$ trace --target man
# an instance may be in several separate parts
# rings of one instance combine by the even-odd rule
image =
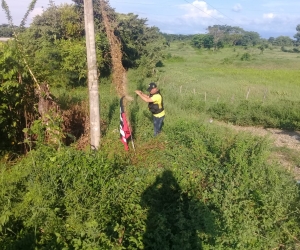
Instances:
[[[136,89],[135,93],[140,96],[142,100],[148,103],[148,107],[151,112],[153,115],[154,132],[154,136],[158,135],[161,131],[162,126],[165,115],[165,112],[163,104],[163,99],[158,88],[156,84],[152,82],[152,83],[149,84],[147,91],[150,93],[149,96],[145,94],[141,91]]]

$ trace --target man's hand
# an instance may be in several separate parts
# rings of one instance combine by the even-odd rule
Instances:
[[[135,93],[140,96],[140,98],[144,101],[150,103],[148,102],[153,102],[153,101],[149,96],[145,94],[141,91],[139,90],[135,90]]]
[[[138,95],[142,95],[142,91],[139,90],[135,90],[135,93]]]

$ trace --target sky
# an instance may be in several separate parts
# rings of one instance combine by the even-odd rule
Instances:
[[[237,26],[247,31],[253,31],[259,33],[262,38],[277,37],[282,35],[292,37],[297,33],[296,28],[300,21],[300,0],[211,0],[207,1],[193,0],[109,0],[110,5],[119,13],[132,13],[136,14],[141,18],[146,18],[148,26],[155,26],[159,28],[161,32],[173,34],[203,34],[207,32],[207,27],[214,25],[222,25]],[[15,25],[19,25],[31,1],[32,0],[6,0],[10,10]],[[49,6],[49,0],[38,0],[35,8],[28,19],[27,26],[34,16],[40,13]],[[5,13],[1,7],[0,14],[0,24],[7,23]],[[70,0],[54,0],[55,5],[59,5],[63,3],[74,3]]]

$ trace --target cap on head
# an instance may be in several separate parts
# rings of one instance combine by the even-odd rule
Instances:
[[[147,91],[149,92],[153,89],[158,87],[157,86],[154,82],[151,82],[148,87]]]

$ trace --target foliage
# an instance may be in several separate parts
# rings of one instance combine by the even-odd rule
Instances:
[[[85,84],[86,77],[86,59],[85,39],[83,38],[84,30],[81,16],[72,5],[66,5],[58,6],[52,5],[41,15],[36,17],[30,26],[21,36],[22,45],[25,49],[29,62],[39,81],[46,81],[52,86],[63,86],[71,87]],[[104,35],[100,33],[97,37],[97,43],[98,67],[102,72],[107,66],[107,57],[104,56],[108,50],[107,41]]]
[[[296,28],[297,33],[294,35],[294,37],[296,40],[296,45],[298,45],[299,47],[300,43],[300,24],[298,24]]]
[[[158,28],[154,27],[147,27],[146,23],[147,19],[139,19],[138,16],[131,13],[126,15],[124,14],[118,14],[118,25],[115,33],[119,38],[122,44],[123,56],[123,64],[126,68],[130,68],[139,66],[145,71],[144,76],[151,76],[156,65],[162,58],[162,49],[164,48],[165,40],[163,36],[159,32]]]
[[[299,191],[292,177],[275,162],[268,158],[269,146],[265,139],[243,134],[237,134],[213,125],[204,125],[201,115],[206,111],[215,118],[243,125],[254,125],[277,126],[281,128],[299,129],[299,101],[283,99],[278,102],[232,101],[223,101],[213,105],[211,100],[221,96],[224,100],[238,90],[243,93],[245,86],[268,87],[275,97],[289,95],[281,89],[291,86],[292,92],[297,92],[299,70],[297,65],[290,69],[291,63],[277,65],[276,56],[264,53],[259,60],[240,63],[239,52],[226,50],[215,53],[204,51],[196,52],[184,43],[169,46],[162,68],[156,69],[157,60],[162,58],[161,46],[164,42],[156,28],[144,28],[145,20],[140,20],[134,15],[120,15],[119,35],[128,50],[135,53],[125,58],[140,68],[129,72],[136,77],[130,83],[132,88],[144,88],[145,75],[152,76],[154,70],[165,99],[167,118],[163,133],[157,138],[151,138],[151,118],[145,106],[141,108],[137,101],[131,104],[129,112],[137,147],[135,152],[124,152],[118,137],[119,116],[118,101],[111,92],[110,84],[102,85],[101,109],[108,124],[104,134],[100,152],[89,152],[77,151],[72,147],[52,147],[43,145],[43,127],[40,120],[36,121],[27,133],[37,135],[36,148],[16,163],[0,161],[0,249],[7,249],[240,249],[299,249]],[[59,18],[64,18],[60,11],[80,22],[82,17],[72,8],[61,9],[56,7],[40,19],[41,23],[22,33],[23,44],[40,79],[51,80],[51,84],[76,86],[74,79],[80,79],[84,74],[84,62],[74,63],[83,56],[84,41],[76,31],[80,31],[70,17],[70,30],[55,22],[48,26],[46,21],[57,14]],[[1,51],[0,64],[1,88],[0,97],[6,102],[0,107],[1,117],[1,126],[0,137],[15,133],[11,122],[19,119],[29,109],[24,103],[33,108],[36,102],[32,97],[32,82],[29,78],[17,49],[13,46]],[[99,62],[106,66],[109,61],[105,55],[108,50],[108,45],[103,32],[99,32],[98,47],[100,54]],[[256,34],[249,34],[244,43],[254,45]],[[231,65],[220,64],[224,56],[232,61]],[[56,120],[50,119],[54,128],[59,127]],[[54,139],[60,139],[60,134],[53,134]],[[6,138],[5,143],[16,139]],[[133,33],[143,31],[141,36]],[[206,100],[206,94],[213,99]],[[134,44],[135,38],[140,44]],[[64,75],[60,75],[60,66]],[[235,35],[240,35],[236,28]],[[81,0],[74,1],[82,4]]]
[[[162,34],[165,38],[169,45],[170,42],[181,41],[190,41],[193,37],[195,35],[188,35],[178,34],[174,34],[162,33]]]
[[[293,45],[293,41],[290,37],[286,36],[280,36],[276,38],[275,39],[272,43],[273,45],[280,46],[291,46]]]
[[[11,27],[10,28],[9,24],[1,24],[0,27],[0,37],[13,37],[13,31]],[[15,29],[18,27],[16,26],[13,28]]]
[[[296,47],[295,47],[291,49],[285,48],[287,47],[282,46],[281,49],[283,52],[296,53],[300,53],[300,49]]]
[[[140,145],[137,155],[122,153],[119,147],[113,152],[110,143],[103,145],[101,152],[82,152],[69,148],[61,147],[59,151],[42,145],[14,166],[1,165],[0,242],[1,249],[15,249],[19,247],[46,249],[52,248],[61,249],[140,249],[144,248],[159,249],[271,249],[283,245],[287,248],[296,247],[293,237],[299,233],[295,203],[298,193],[296,186],[290,176],[266,161],[268,144],[264,139],[252,137],[248,135],[239,135],[201,125],[197,122],[179,120],[165,127],[165,135],[161,135],[164,142],[151,140],[152,148],[146,143]]]
[[[241,56],[241,60],[244,61],[249,61],[251,59],[251,55],[247,52],[245,53]]]
[[[206,44],[206,47],[209,48],[214,47],[215,50],[221,48],[225,46],[254,46],[263,43],[263,41],[257,32],[250,31],[246,31],[239,27],[235,27],[226,25],[214,25],[212,26],[208,26],[207,31],[208,29],[208,34],[199,34],[192,36],[191,41],[192,41],[192,45],[198,48],[205,47],[204,44]],[[208,39],[213,40],[208,42]]]
[[[246,46],[248,45],[253,46],[257,45],[260,41],[260,35],[256,32],[245,32],[243,36],[240,41],[239,41],[235,44],[238,45]]]
[[[235,136],[231,134],[220,133],[219,129],[214,131],[203,126],[185,122],[181,122],[171,129],[172,133],[170,140],[177,143],[170,144],[170,161],[175,161],[177,169],[187,165],[191,170],[189,177],[194,178],[197,191],[192,188],[188,189],[187,192],[199,197],[209,209],[210,212],[213,216],[216,227],[214,231],[219,236],[215,237],[215,244],[206,249],[269,249],[275,247],[283,236],[285,230],[283,227],[291,225],[288,223],[284,226],[281,224],[278,231],[273,227],[277,224],[273,218],[269,220],[267,214],[273,210],[274,214],[271,217],[275,216],[279,222],[281,217],[276,215],[281,209],[275,211],[268,207],[268,200],[272,197],[278,199],[272,203],[276,206],[285,206],[278,194],[278,189],[270,183],[276,184],[270,179],[276,178],[275,175],[280,174],[285,179],[283,172],[277,172],[274,165],[269,167],[264,163],[266,143],[263,139],[251,137],[250,135],[241,135]],[[295,192],[297,188],[292,184],[290,187]],[[273,193],[270,196],[266,195],[268,189]],[[279,240],[278,242],[271,240],[273,236]],[[284,198],[287,193],[283,193],[281,197]],[[201,173],[197,172],[200,167]],[[286,200],[287,203],[291,197]],[[266,182],[266,178],[270,180]],[[295,197],[298,195],[294,193]],[[216,230],[218,227],[220,231]]]
[[[192,45],[193,46],[199,49],[203,47],[204,48],[210,49],[211,48],[214,46],[214,37],[212,35],[206,34],[201,34],[193,36],[191,43]]]
[[[213,44],[214,50],[222,48],[224,45],[223,46],[223,41],[225,33],[218,25],[213,25],[215,26],[209,26],[207,29],[210,35],[213,36]]]
[[[224,103],[214,104],[208,111],[214,118],[228,122],[238,125],[247,126],[262,126],[267,127],[284,129],[291,130],[300,130],[300,116],[298,111],[300,107],[300,101],[296,102],[283,100],[281,100],[276,103],[267,104],[251,102],[247,101],[241,102],[236,106]]]
[[[0,110],[0,135],[1,139],[0,144],[0,151],[3,152],[11,149],[18,150],[22,148],[18,143],[22,142],[24,138],[23,129],[24,128],[29,125],[30,116],[34,115],[34,104],[36,101],[34,97],[33,82],[26,69],[14,39],[0,47],[0,97],[1,101]]]
[[[11,171],[17,174],[11,177],[7,171],[8,177],[5,182],[1,182],[2,195],[1,210],[3,215],[1,225],[1,249],[15,248],[19,245],[24,245],[28,248],[36,247],[45,249],[49,247],[63,248],[65,247],[80,248],[112,245],[109,238],[105,236],[106,232],[113,235],[115,223],[112,217],[114,211],[107,202],[110,198],[113,205],[112,193],[114,185],[115,174],[122,169],[118,162],[110,162],[103,159],[103,155],[88,154],[77,152],[71,149],[62,149],[60,153],[43,147],[37,152],[32,151],[31,155],[24,160],[22,164],[15,166]],[[10,182],[8,190],[3,187]],[[8,215],[5,211],[10,211]]]

